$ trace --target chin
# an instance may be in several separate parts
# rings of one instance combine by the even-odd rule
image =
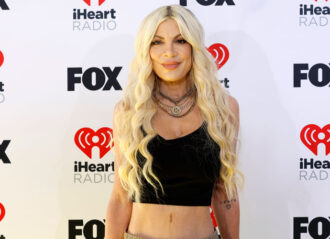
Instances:
[[[178,81],[183,78],[178,78],[174,77],[176,78],[168,77],[163,77],[165,78],[160,78],[163,80],[169,82],[173,82]]]
[[[184,75],[170,74],[165,74],[163,75],[158,75],[162,80],[166,81],[170,81],[172,82],[177,81],[184,78],[185,77]]]

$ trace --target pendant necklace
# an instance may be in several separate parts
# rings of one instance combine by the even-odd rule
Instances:
[[[196,91],[195,87],[190,87],[190,88],[186,94],[181,97],[177,100],[175,100],[166,95],[162,92],[160,91],[160,87],[157,87],[159,85],[158,82],[158,76],[156,79],[156,85],[154,89],[152,94],[153,98],[163,111],[164,111],[172,116],[177,117],[182,117],[189,113],[193,108],[196,102],[196,94],[194,94],[194,97],[192,101],[187,100],[186,102],[181,105],[178,104],[185,99],[193,93],[197,92]],[[172,106],[162,103],[156,96],[156,90],[157,88],[160,95],[175,104],[176,105]],[[190,105],[189,109],[183,114],[181,114],[185,108],[186,108]]]

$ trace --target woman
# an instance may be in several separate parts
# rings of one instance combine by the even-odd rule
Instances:
[[[210,217],[209,207],[211,204],[222,238],[227,239],[239,239],[239,203],[236,189],[238,174],[244,176],[237,170],[236,145],[239,121],[239,110],[237,101],[226,92],[217,79],[216,66],[213,59],[204,46],[204,35],[202,26],[190,11],[178,5],[160,7],[145,18],[138,32],[135,44],[136,55],[132,62],[128,85],[125,89],[123,99],[115,105],[113,127],[115,150],[115,177],[106,218],[106,239],[133,238],[219,238]]]

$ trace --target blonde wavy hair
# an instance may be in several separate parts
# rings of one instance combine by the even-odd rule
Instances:
[[[152,92],[154,87],[155,77],[149,52],[150,46],[156,31],[160,23],[170,18],[176,21],[182,36],[192,47],[192,67],[188,75],[197,89],[197,106],[201,109],[202,116],[207,123],[207,130],[210,136],[221,148],[219,156],[221,163],[220,177],[223,181],[228,199],[232,199],[236,195],[235,191],[238,180],[238,173],[242,178],[244,184],[244,176],[237,168],[237,159],[234,146],[236,119],[229,107],[229,95],[218,80],[216,65],[213,58],[206,48],[204,42],[204,29],[191,11],[179,5],[171,5],[158,8],[149,14],[143,21],[138,31],[135,43],[135,56],[131,63],[128,83],[123,92],[123,98],[118,104],[118,109],[114,121],[119,122],[118,133],[118,139],[120,150],[124,154],[124,159],[118,171],[121,184],[126,191],[129,199],[135,198],[135,202],[141,202],[142,187],[141,173],[146,181],[152,185],[158,198],[156,181],[164,194],[162,183],[152,169],[153,158],[147,148],[149,141],[157,135],[151,124],[151,120],[157,110],[157,106],[152,99]],[[146,158],[145,163],[141,169],[137,156],[138,151]],[[143,135],[140,128],[141,124],[147,135]]]

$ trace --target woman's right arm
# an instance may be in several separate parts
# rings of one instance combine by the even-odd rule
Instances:
[[[127,198],[127,192],[123,188],[120,182],[118,170],[124,158],[123,154],[120,152],[118,139],[117,134],[118,130],[118,125],[115,121],[115,116],[118,111],[118,106],[120,102],[118,102],[115,107],[114,114],[113,126],[114,148],[114,160],[115,172],[114,183],[110,198],[107,209],[105,227],[105,239],[123,239],[124,233],[127,229],[130,221],[132,209],[132,201]]]

